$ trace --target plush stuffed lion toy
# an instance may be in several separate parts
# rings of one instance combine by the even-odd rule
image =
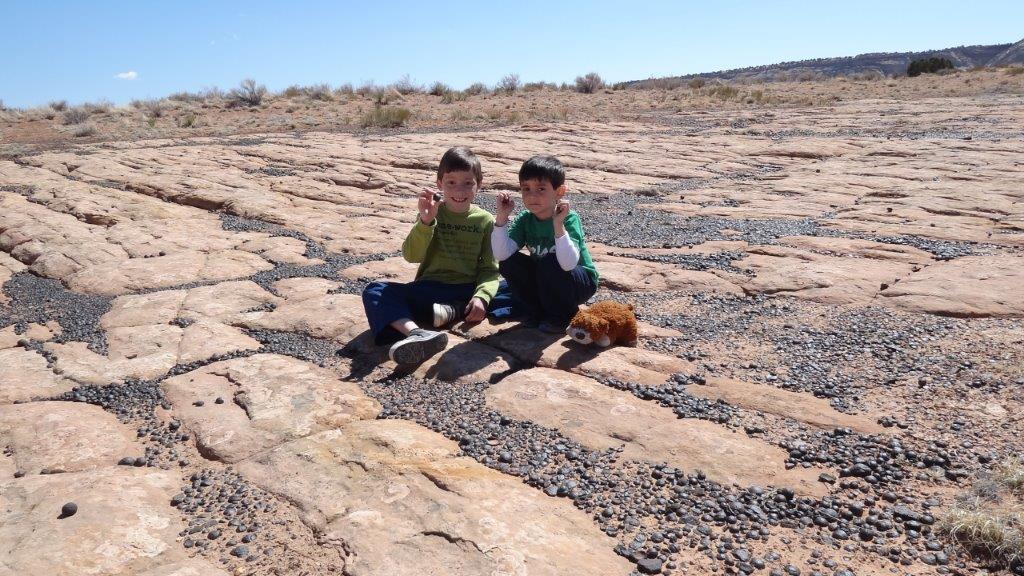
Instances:
[[[584,310],[580,310],[572,320],[565,333],[574,340],[582,344],[595,344],[600,347],[607,347],[614,343],[635,346],[638,338],[638,328],[633,306],[612,301],[601,301]]]

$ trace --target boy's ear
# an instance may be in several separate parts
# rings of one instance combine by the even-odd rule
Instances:
[[[556,189],[556,197],[561,198],[566,194],[567,190],[567,185],[563,184]]]
[[[439,190],[443,190],[442,185],[442,178],[438,178],[436,182],[437,186],[437,187]]]

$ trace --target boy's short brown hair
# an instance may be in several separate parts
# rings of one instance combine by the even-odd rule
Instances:
[[[473,173],[478,185],[482,184],[482,171],[481,164],[477,156],[467,147],[461,146],[449,148],[441,158],[438,168],[437,177],[440,181],[446,173],[457,171],[470,171]]]
[[[519,172],[519,180],[522,182],[535,179],[543,181],[548,181],[553,188],[558,188],[565,183],[565,170],[563,165],[556,157],[548,155],[535,155],[523,163]]]

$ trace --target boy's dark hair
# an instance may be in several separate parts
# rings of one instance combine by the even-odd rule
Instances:
[[[467,147],[460,146],[451,148],[445,152],[441,159],[438,168],[437,177],[440,181],[446,173],[457,171],[471,171],[474,175],[478,185],[482,183],[482,171],[481,164],[477,156]]]
[[[547,180],[553,188],[557,188],[563,185],[565,181],[565,170],[563,165],[556,157],[547,155],[536,155],[524,162],[519,172],[519,178],[520,182],[534,179],[543,180]]]

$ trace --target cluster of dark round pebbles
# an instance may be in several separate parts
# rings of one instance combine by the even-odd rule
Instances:
[[[701,357],[700,345],[710,342],[747,340],[770,344],[775,349],[770,362],[778,367],[773,369],[749,363],[725,368],[729,370],[753,370],[746,377],[786,389],[807,392],[829,400],[835,408],[846,411],[854,409],[862,393],[873,387],[891,384],[905,378],[919,378],[923,384],[950,385],[959,381],[976,388],[983,379],[974,377],[974,364],[953,353],[942,352],[938,345],[964,331],[961,320],[933,317],[912,317],[879,308],[869,308],[841,311],[827,318],[823,327],[812,326],[799,320],[800,304],[762,297],[695,295],[690,300],[696,310],[685,314],[647,313],[647,309],[658,310],[658,302],[632,297],[638,309],[638,317],[646,322],[680,331],[683,336],[647,341],[645,347],[693,360]],[[996,390],[999,383],[991,380],[988,385]],[[707,370],[720,369],[707,364]]]
[[[210,555],[219,555],[223,564],[231,562],[232,557],[245,562],[257,562],[269,558],[278,545],[268,527],[275,522],[274,515],[276,508],[273,498],[261,490],[252,486],[238,474],[230,470],[203,469],[191,475],[179,493],[172,497],[170,504],[178,509],[187,519],[187,527],[179,533],[185,549],[196,549]]]
[[[136,424],[137,437],[145,444],[145,454],[141,457],[125,456],[119,460],[118,465],[141,467],[147,466],[167,469],[174,465],[181,466],[188,465],[187,451],[180,446],[189,440],[189,434],[181,429],[181,423],[175,419],[165,423],[156,418],[155,409],[159,406],[168,411],[172,406],[164,397],[158,382],[132,379],[124,383],[101,386],[88,385],[78,386],[70,391],[55,397],[51,400],[81,402],[96,405],[117,416],[121,422]]]
[[[98,328],[99,320],[110,308],[112,298],[100,296],[79,294],[66,289],[58,280],[40,277],[28,272],[15,273],[1,288],[11,301],[6,309],[0,309],[0,326],[14,325],[19,333],[27,329],[28,324],[55,321],[61,325],[62,333],[55,338],[56,342],[82,341],[88,343],[90,349],[100,354],[107,354],[106,334]]]
[[[321,366],[325,366],[342,348],[337,343],[330,340],[318,338],[299,333],[267,330],[246,330],[247,334],[261,343],[261,353],[271,353],[289,356]]]
[[[733,262],[744,257],[744,253],[736,251],[723,251],[709,254],[649,254],[611,253],[610,256],[628,257],[640,260],[674,265],[687,270],[705,271],[715,269],[741,274],[748,274],[748,272],[735,267]]]
[[[970,475],[964,468],[966,463],[960,454],[941,441],[926,442],[914,440],[910,446],[898,437],[858,434],[846,428],[838,428],[831,431],[804,432],[788,436],[780,445],[788,451],[787,467],[802,466],[834,467],[840,471],[840,485],[844,484],[843,478],[856,479],[867,484],[870,489],[884,496],[890,495],[889,486],[897,487],[910,478],[912,468],[917,469],[916,478],[925,481],[941,477],[955,482]],[[827,474],[821,480],[831,484],[837,483],[837,479]],[[865,487],[860,482],[854,481],[852,487]]]
[[[621,540],[615,551],[633,560],[641,573],[669,573],[678,568],[676,555],[685,547],[702,553],[724,566],[727,573],[751,573],[778,562],[780,555],[769,552],[758,558],[752,551],[763,547],[774,526],[816,530],[818,541],[825,549],[853,551],[867,549],[898,562],[948,563],[943,547],[931,536],[934,519],[914,502],[885,491],[887,498],[876,497],[876,491],[862,473],[862,466],[878,477],[880,485],[897,479],[903,469],[885,458],[875,442],[861,442],[875,451],[866,450],[856,441],[843,450],[821,446],[828,441],[807,436],[805,453],[791,451],[792,466],[804,462],[837,465],[842,456],[844,469],[851,476],[846,489],[861,496],[857,501],[833,496],[819,499],[797,496],[792,490],[719,485],[699,471],[688,473],[665,465],[621,460],[617,450],[592,451],[552,430],[532,423],[513,419],[487,408],[484,396],[488,384],[454,384],[408,377],[362,384],[364,390],[382,404],[381,418],[411,419],[457,442],[465,454],[488,466],[519,477],[551,496],[565,496],[595,519],[604,532]],[[706,417],[699,406],[692,412],[682,408],[680,417]],[[832,575],[850,569],[830,561]],[[628,383],[608,382],[625,390],[641,389]],[[855,437],[848,430],[835,437]]]
[[[657,386],[648,386],[607,377],[597,377],[598,381],[607,386],[629,392],[642,400],[652,400],[672,410],[680,418],[692,418],[706,420],[720,424],[726,424],[732,421],[738,412],[736,408],[721,400],[712,401],[694,396],[686,390],[687,385],[703,385],[707,382],[703,376],[697,375],[674,374],[665,384]]]

